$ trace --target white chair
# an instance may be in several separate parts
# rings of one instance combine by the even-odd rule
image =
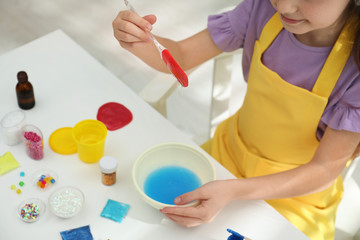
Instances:
[[[212,74],[212,81],[210,107],[209,105],[210,110],[208,128],[205,140],[209,139],[213,134],[217,125],[236,111],[242,103],[246,89],[246,85],[242,78],[241,62],[242,54],[242,49],[231,53],[224,53],[213,59]],[[167,98],[176,90],[177,86],[180,86],[172,76],[168,74],[160,73],[142,89],[139,94],[142,98],[166,118],[167,116]],[[187,72],[189,79],[189,85],[191,85],[191,74],[197,69],[193,69]],[[234,68],[232,67],[235,63],[238,67]],[[236,95],[233,91],[237,91]],[[185,89],[181,91],[187,91]]]
[[[360,240],[360,157],[357,157],[352,161],[350,165],[345,168],[342,173],[344,188],[344,196],[338,208],[337,216],[335,226],[336,229],[335,234],[335,240]]]

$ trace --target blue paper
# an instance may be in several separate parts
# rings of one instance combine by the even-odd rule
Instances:
[[[65,231],[63,231],[60,233],[63,240],[93,240],[93,237],[90,231],[90,227],[88,226],[84,226],[82,227],[81,227]]]
[[[101,214],[101,216],[112,220],[117,222],[121,222],[122,220],[126,215],[130,206],[127,204],[108,199],[107,203],[103,210]]]

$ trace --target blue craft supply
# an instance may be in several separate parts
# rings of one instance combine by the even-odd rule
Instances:
[[[127,204],[108,199],[107,203],[102,212],[100,216],[113,220],[117,222],[121,222],[122,220],[126,215],[130,206]]]
[[[93,237],[90,231],[90,227],[88,226],[85,226],[61,232],[60,233],[63,240],[93,240]]]
[[[149,174],[144,184],[144,190],[147,195],[151,198],[155,200],[166,204],[170,204],[174,205],[174,199],[178,196],[183,194],[194,190],[201,186],[201,182],[197,175],[188,169],[183,167],[175,166],[167,166],[158,169]]]
[[[20,176],[23,177],[25,176],[25,173],[24,172],[20,172]]]
[[[229,236],[227,240],[244,240],[245,238],[245,237],[238,233],[230,229],[227,229],[228,232],[232,234],[232,235]]]

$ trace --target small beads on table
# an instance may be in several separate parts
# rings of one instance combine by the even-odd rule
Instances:
[[[16,185],[12,184],[10,187],[11,190],[15,190],[16,193],[19,194],[22,192],[21,190],[16,188]],[[25,185],[24,181],[21,181],[17,184],[21,187],[23,187]],[[26,174],[22,171],[21,173],[20,171],[20,177],[24,177],[25,175]]]
[[[32,203],[27,203],[29,204],[26,204],[21,208],[20,215],[22,219],[27,220],[34,220],[38,218],[40,214],[40,209],[36,204]]]
[[[54,178],[48,174],[44,175],[43,173],[38,180],[37,182],[37,186],[43,189],[47,187],[52,184],[56,184],[54,183],[56,182]]]

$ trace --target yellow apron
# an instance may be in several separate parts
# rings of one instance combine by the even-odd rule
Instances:
[[[245,178],[270,174],[288,170],[307,163],[311,160],[319,144],[316,135],[318,125],[331,93],[351,52],[352,46],[351,35],[347,25],[341,33],[330,54],[311,92],[305,89],[293,85],[285,81],[276,73],[267,68],[261,61],[262,55],[283,28],[277,12],[269,21],[264,28],[259,39],[255,44],[248,81],[248,89],[243,105],[237,113],[219,125],[213,138],[202,147],[238,178]],[[343,195],[343,188],[340,175],[330,188],[314,194],[291,198],[270,200],[266,201],[303,232],[312,239],[324,239],[328,240],[334,238],[334,224],[337,207]]]

